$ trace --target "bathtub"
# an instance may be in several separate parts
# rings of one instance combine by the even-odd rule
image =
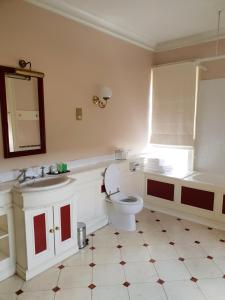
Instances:
[[[201,184],[210,185],[216,187],[220,188],[218,189],[224,189],[225,191],[225,176],[220,175],[216,174],[208,173],[195,172],[190,175],[183,178],[184,181],[188,181],[195,182]]]

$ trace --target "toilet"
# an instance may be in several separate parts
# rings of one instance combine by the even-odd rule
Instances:
[[[104,183],[107,196],[109,222],[117,228],[128,231],[132,231],[136,230],[136,224],[135,215],[140,212],[143,208],[143,200],[140,196],[134,195],[127,195],[121,191],[120,186],[120,173],[118,168],[116,164],[112,164],[105,170],[104,177]]]

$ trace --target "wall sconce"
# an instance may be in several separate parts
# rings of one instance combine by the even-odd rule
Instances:
[[[112,96],[112,91],[109,87],[105,87],[105,86],[100,89],[99,96],[93,96],[93,99],[92,100],[94,104],[101,108],[105,108],[107,104],[107,102]]]

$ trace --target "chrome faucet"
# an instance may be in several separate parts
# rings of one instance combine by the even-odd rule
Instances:
[[[27,180],[36,178],[33,176],[28,176],[26,175],[27,171],[27,169],[23,169],[19,171],[21,172],[20,173],[18,177],[17,176],[17,181],[18,179],[19,183],[22,183],[26,181]]]
[[[41,173],[40,177],[43,178],[44,178],[46,174],[45,173],[45,167],[43,166],[41,166]]]

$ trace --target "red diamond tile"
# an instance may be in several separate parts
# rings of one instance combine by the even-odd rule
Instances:
[[[155,211],[153,210],[151,210],[151,213],[155,213]]]
[[[158,283],[161,285],[162,285],[166,282],[164,280],[160,279],[158,279],[157,282]]]
[[[193,277],[191,277],[190,280],[194,282],[197,282],[199,280],[197,278]]]
[[[21,290],[16,291],[15,294],[18,295],[22,294],[23,292],[23,290],[19,289]]]
[[[140,220],[136,220],[136,223],[140,222],[138,221]]]
[[[93,237],[96,235],[93,233],[91,234],[89,235]]]
[[[123,247],[120,245],[117,246],[118,250],[119,249]]]
[[[172,242],[169,242],[170,245],[174,245],[176,243]]]
[[[118,232],[113,233],[116,235],[117,235],[121,234]]]
[[[157,261],[153,259],[150,259],[149,262],[151,263],[155,263]]]
[[[219,241],[224,243],[225,241],[224,239],[219,239],[221,240]]]
[[[199,241],[195,241],[196,244],[200,244],[200,242]]]
[[[149,246],[149,244],[145,243],[142,245],[145,247]]]
[[[178,221],[181,221],[183,219],[177,218]]]
[[[90,250],[95,250],[95,247],[90,247]]]
[[[121,261],[119,264],[124,265],[127,263],[125,261]]]
[[[213,228],[209,227],[208,226],[208,230],[213,230]]]
[[[122,284],[126,287],[129,287],[130,285],[130,283],[129,282],[125,282]]]
[[[224,280],[225,279],[225,275],[223,275]]]
[[[59,291],[60,289],[57,285],[56,287],[52,289],[55,293]]]
[[[92,289],[91,290],[95,288],[96,287],[93,283],[89,285],[88,288]]]
[[[160,222],[160,220],[158,219],[156,219],[156,222]]]
[[[185,231],[190,231],[190,229],[189,228],[185,228]]]
[[[179,257],[178,260],[182,261],[186,260],[182,257]]]
[[[94,263],[90,263],[89,266],[91,267],[93,267],[97,264]]]
[[[138,231],[139,234],[143,234],[143,231]]]
[[[161,231],[164,232],[164,233],[168,231],[164,229],[164,230]]]
[[[58,266],[59,269],[61,270],[66,266],[63,265]]]
[[[213,257],[211,256],[207,256],[208,259],[213,260]]]

